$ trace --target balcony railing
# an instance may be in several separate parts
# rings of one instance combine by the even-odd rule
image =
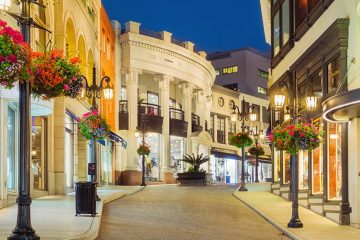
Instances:
[[[225,144],[225,131],[219,130],[217,130],[217,142],[223,144]]]
[[[180,109],[173,108],[169,108],[170,115],[170,119],[173,119],[184,120],[184,111]]]
[[[141,114],[153,116],[161,116],[161,107],[159,105],[147,103],[142,103],[138,105],[138,113]]]
[[[193,113],[192,114],[192,122],[191,120],[192,126],[192,132],[201,131],[202,131],[203,128],[202,127],[200,124],[200,117],[197,115]]]

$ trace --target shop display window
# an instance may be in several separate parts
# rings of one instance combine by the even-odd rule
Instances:
[[[283,160],[284,158],[283,165],[283,184],[289,184],[290,182],[291,175],[290,168],[290,154],[284,151],[283,152]]]
[[[298,171],[299,175],[299,189],[308,189],[309,185],[308,184],[308,160],[309,162],[308,155],[308,151],[300,151],[298,155],[298,159],[299,163],[298,165],[299,169]]]
[[[323,144],[320,145],[320,146],[312,151],[312,193],[315,194],[319,194],[323,193]],[[320,121],[315,121],[314,124],[319,126],[319,128],[322,132],[323,128],[323,125],[318,123],[320,123]]]
[[[342,144],[341,140],[342,136],[341,125],[334,123],[329,123],[328,126],[327,136],[328,146],[328,200],[341,200],[341,193],[342,171],[342,167],[341,169],[342,161],[341,157],[342,153]]]
[[[275,181],[280,181],[280,161],[281,157],[280,155],[280,151],[278,151],[274,150],[274,181],[277,182]]]

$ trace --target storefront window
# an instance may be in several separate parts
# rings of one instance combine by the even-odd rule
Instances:
[[[275,181],[280,181],[280,158],[281,160],[280,155],[280,151],[278,151],[274,150],[274,181],[277,182]]]
[[[323,145],[322,143],[319,147],[312,151],[312,190],[313,194],[318,194],[323,193]],[[320,125],[319,128],[322,132],[323,129],[322,124],[319,124],[320,121],[317,121],[313,123],[316,125]]]
[[[66,183],[66,187],[71,189],[74,187],[74,120],[70,115],[66,114],[65,115],[65,163]]]
[[[216,156],[212,155],[211,154],[210,161],[213,177],[213,181],[217,183],[236,183],[238,182],[238,178],[240,174],[237,173],[241,170],[239,170],[238,165],[239,161],[232,159],[214,157]]]
[[[290,158],[290,154],[284,151],[283,152],[283,160],[284,158],[283,165],[283,184],[289,184],[290,182],[290,161],[291,163]]]
[[[290,11],[289,0],[285,0],[282,5],[282,44],[283,46],[288,42],[290,34]]]
[[[32,117],[32,149],[31,153],[32,159],[32,165],[34,180],[33,185],[34,189],[41,190],[46,190],[46,185],[47,163],[47,118],[43,117]]]
[[[160,179],[160,134],[156,133],[148,133],[148,135],[145,139],[146,144],[150,147],[150,152],[149,156],[146,156],[145,161],[146,170],[145,175],[146,178],[151,181],[156,181]],[[142,166],[142,156],[138,156],[139,166]],[[140,136],[137,139],[138,146],[140,145],[142,140]]]
[[[341,125],[334,123],[328,123],[328,200],[334,200],[341,199],[341,182],[342,178],[341,171],[342,171],[341,166],[342,143],[341,140],[342,136]]]
[[[308,151],[300,151],[298,155],[299,165],[299,189],[308,189]]]
[[[296,23],[295,21],[296,27],[299,27],[304,20],[306,19],[307,11],[307,1],[309,0],[297,0],[296,3]]]
[[[8,190],[13,190],[13,192],[16,188],[16,174],[15,170],[16,164],[16,143],[17,139],[16,128],[16,109],[12,107],[9,104],[8,108],[7,125],[7,178],[6,185]]]
[[[279,17],[279,13],[278,11],[274,17],[273,22],[273,55],[275,56],[279,53],[280,49],[280,28]]]
[[[147,94],[147,102],[150,104],[158,105],[159,103],[159,97],[157,93],[149,92]]]
[[[170,136],[170,167],[175,175],[177,172],[182,172],[186,171],[183,160],[182,162],[181,160],[186,152],[185,145],[186,147],[186,139],[182,137],[174,136]]]

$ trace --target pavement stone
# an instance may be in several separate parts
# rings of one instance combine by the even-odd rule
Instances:
[[[102,201],[97,202],[97,214],[95,217],[85,216],[75,216],[75,194],[71,193],[66,195],[57,195],[38,198],[33,201],[31,207],[32,225],[37,234],[43,239],[66,239],[70,240],[91,239],[95,239],[98,235],[101,219],[103,205],[121,197],[133,194],[143,189],[143,187],[137,186],[107,186],[98,188],[98,194]],[[16,224],[17,210],[17,205],[15,204],[0,210],[0,239],[7,239]]]
[[[289,237],[298,240],[317,240],[321,239],[332,240],[351,240],[360,239],[360,229],[349,226],[340,225],[306,208],[299,206],[299,216],[304,226],[303,228],[296,229],[286,227],[291,217],[291,202],[284,199],[271,193],[270,192],[270,184],[261,184],[247,184],[248,191],[246,192],[234,191],[233,195],[242,202],[251,208]]]

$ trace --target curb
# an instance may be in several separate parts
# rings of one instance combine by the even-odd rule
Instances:
[[[93,217],[93,220],[90,227],[84,234],[69,238],[66,240],[82,240],[89,239],[93,240],[97,238],[98,236],[102,216],[103,208],[104,205],[121,198],[126,196],[130,196],[141,191],[146,187],[144,186],[132,192],[128,193],[123,193],[115,194],[115,195],[104,199],[99,202],[98,201],[97,208],[96,206],[98,212],[96,216]]]
[[[294,233],[288,230],[289,229],[283,226],[272,218],[253,205],[249,202],[242,199],[234,193],[238,192],[235,190],[232,195],[243,203],[247,206],[253,210],[263,218],[288,237],[294,240],[305,240]]]

